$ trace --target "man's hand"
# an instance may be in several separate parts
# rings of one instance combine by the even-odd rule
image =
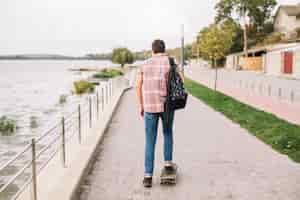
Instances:
[[[144,108],[142,106],[140,109],[140,113],[141,117],[144,117]]]

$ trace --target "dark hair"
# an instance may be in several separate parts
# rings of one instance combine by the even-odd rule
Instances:
[[[165,44],[163,40],[157,39],[158,40],[154,40],[152,44],[152,49],[153,53],[165,53]]]

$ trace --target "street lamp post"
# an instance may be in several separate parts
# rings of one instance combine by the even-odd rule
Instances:
[[[182,23],[181,32],[181,64],[183,72],[184,72],[184,26]]]

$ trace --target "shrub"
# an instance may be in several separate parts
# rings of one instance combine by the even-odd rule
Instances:
[[[121,71],[117,69],[103,69],[101,72],[93,75],[93,78],[105,79],[112,78],[119,76],[121,76],[125,74]]]
[[[15,120],[10,119],[5,116],[4,116],[0,118],[0,133],[2,133],[4,135],[9,135],[13,133],[17,130],[17,124]]]
[[[113,63],[116,63],[121,64],[121,67],[124,67],[125,64],[132,64],[134,61],[134,56],[133,54],[129,49],[125,48],[117,48],[113,50],[112,57],[111,59]]]
[[[283,38],[284,35],[281,33],[275,32],[266,37],[263,41],[263,45],[275,44],[281,42]]]
[[[67,101],[67,95],[60,95],[59,100],[59,104],[65,104]]]
[[[82,80],[74,82],[74,85],[75,93],[78,94],[90,93],[94,92],[95,87],[94,84],[84,80]]]
[[[32,128],[33,129],[38,127],[37,117],[35,116],[31,116],[30,119],[30,128]]]

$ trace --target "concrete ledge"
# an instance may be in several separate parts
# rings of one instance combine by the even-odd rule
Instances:
[[[103,137],[108,128],[113,116],[119,105],[121,99],[124,93],[130,89],[131,89],[131,87],[127,87],[129,88],[126,88],[121,92],[119,97],[115,103],[114,101],[114,107],[113,105],[112,111],[109,115],[109,116],[104,126],[103,128],[102,126],[101,134],[98,140],[98,141],[94,147],[92,152],[89,156],[88,160],[83,170],[82,171],[80,176],[79,179],[78,178],[74,187],[73,185],[73,190],[70,197],[67,199],[73,200],[77,200],[78,198],[77,196],[80,188],[79,188],[82,183],[90,170],[93,165],[93,161],[95,156],[96,153],[97,155],[97,148],[101,143],[103,139]]]

